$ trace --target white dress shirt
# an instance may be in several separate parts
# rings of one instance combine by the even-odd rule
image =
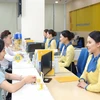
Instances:
[[[13,61],[14,60],[14,56],[17,54],[13,52],[10,47],[5,47],[5,51],[6,53],[3,60],[1,61],[0,62],[1,66],[3,69],[7,69],[9,64],[9,62]]]

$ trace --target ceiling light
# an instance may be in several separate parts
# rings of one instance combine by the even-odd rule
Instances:
[[[55,1],[55,3],[58,3],[58,1]]]

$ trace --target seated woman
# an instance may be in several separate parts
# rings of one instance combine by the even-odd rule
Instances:
[[[54,36],[56,36],[56,32],[54,30],[50,29],[49,31],[48,29],[47,35],[47,39],[45,45],[45,49],[57,49],[56,39],[55,41]]]
[[[90,33],[87,39],[87,47],[90,54],[87,61],[84,71],[80,78],[78,85],[80,87],[87,90],[87,91],[96,92],[100,92],[100,31],[94,31]]]
[[[74,54],[75,56],[74,51],[74,47],[72,45],[71,41],[74,37],[74,34],[67,30],[63,31],[62,31],[60,36],[60,40],[64,45],[62,49],[59,61],[59,66],[62,67],[69,67],[71,63],[74,59]]]
[[[25,84],[32,83],[36,82],[36,77],[34,76],[29,76],[23,77],[18,75],[6,73],[0,66],[0,100],[3,100],[2,95],[2,89],[6,90],[7,91],[12,93],[15,92],[24,86]],[[0,39],[0,60],[3,60],[5,55],[4,41]],[[12,84],[10,84],[10,83],[6,81],[6,79],[15,80],[19,80],[20,82]]]

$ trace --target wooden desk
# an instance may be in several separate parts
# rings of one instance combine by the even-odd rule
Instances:
[[[99,100],[100,98],[100,94],[89,92],[84,89],[82,89],[78,87],[77,86],[78,82],[77,81],[73,82],[70,82],[60,83],[54,79],[54,77],[59,76],[66,76],[64,75],[68,76],[73,75],[73,74],[64,68],[60,68],[60,72],[55,74],[55,76],[52,76],[52,81],[50,83],[46,83],[45,90],[43,91],[35,91],[37,90],[35,85],[30,84],[26,85],[21,89],[15,93],[12,94],[12,100],[68,100],[66,99],[71,100],[75,100],[73,99],[78,100]],[[37,70],[35,73],[34,71],[32,67],[32,65],[30,68],[28,64],[26,67],[26,65],[23,67],[24,66],[20,67],[20,65],[17,69],[17,66],[14,68],[13,73],[21,75],[28,75],[30,74],[35,75],[37,74]],[[48,98],[45,97],[47,96]],[[21,65],[23,65],[22,63]],[[50,75],[49,77],[51,77]]]
[[[100,98],[100,94],[89,92],[84,89],[77,87],[78,82],[77,81],[73,82],[71,82],[59,83],[56,79],[55,81],[54,77],[59,76],[63,76],[67,75],[65,76],[74,75],[72,73],[67,71],[66,75],[64,71],[64,74],[63,72],[59,73],[54,76],[52,76],[52,81],[50,83],[46,83],[46,85],[48,88],[50,92],[54,99],[55,100],[99,100]]]

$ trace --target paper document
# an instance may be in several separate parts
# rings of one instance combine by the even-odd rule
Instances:
[[[62,82],[69,82],[78,81],[80,79],[76,76],[62,76],[60,77],[55,77],[56,80],[61,83]]]

